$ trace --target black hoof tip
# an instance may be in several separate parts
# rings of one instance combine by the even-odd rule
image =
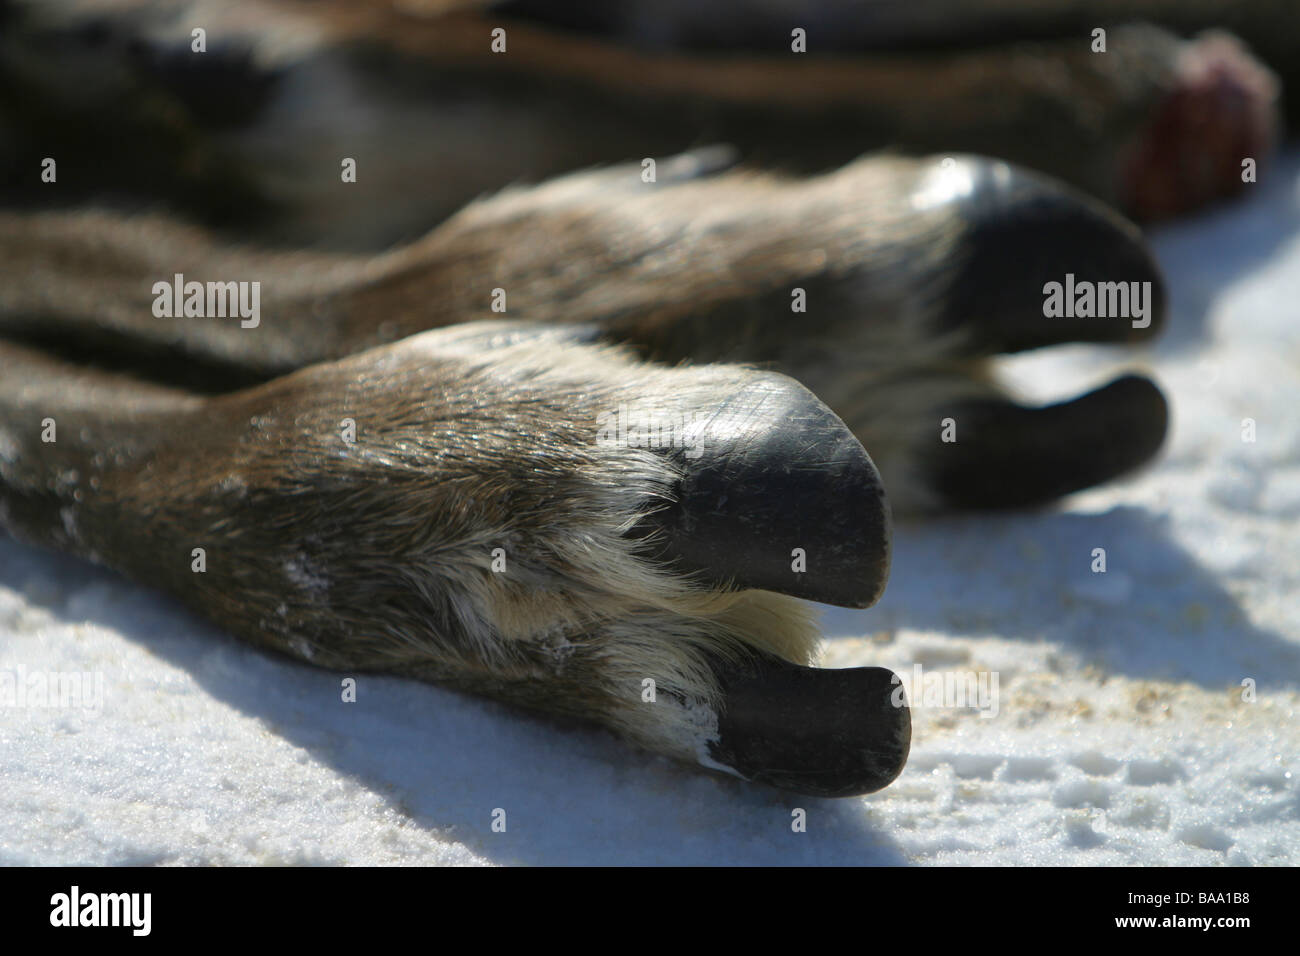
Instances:
[[[1154,457],[1164,440],[1168,423],[1168,408],[1162,393],[1150,379],[1129,375],[1071,401],[1040,408],[1027,408],[1003,399],[971,401],[947,413],[956,422],[956,441],[944,444],[937,433],[933,447],[923,456],[922,467],[931,487],[947,506],[959,508],[999,508],[1036,506],[1114,478],[1132,470]]]
[[[802,794],[821,797],[846,797],[876,792],[889,784],[902,772],[909,754],[911,737],[910,712],[898,677],[885,668],[818,669],[799,666],[776,658],[766,657],[724,670],[720,675],[726,708],[719,718],[719,740],[709,748],[711,758],[747,779]]]
[[[1167,300],[1163,276],[1138,227],[1101,203],[1051,179],[999,161],[975,157],[961,157],[939,162],[921,183],[917,195],[943,195],[961,230],[956,251],[957,265],[937,319],[940,331],[961,327],[972,336],[972,348],[981,353],[1014,352],[1069,342],[1124,344],[1143,341],[1157,334],[1165,322]],[[947,177],[959,180],[962,188],[938,189],[928,181]],[[1049,283],[1061,285],[1059,308],[1050,300]]]
[[[658,558],[680,571],[703,573],[709,581],[742,589],[769,590],[809,600],[850,607],[868,607],[876,602],[886,586],[890,562],[891,520],[880,477],[869,456],[844,423],[807,389],[783,375],[763,374],[720,404],[694,439],[700,456],[678,458],[685,472],[672,505],[653,514],[634,533],[641,536],[654,531]]]

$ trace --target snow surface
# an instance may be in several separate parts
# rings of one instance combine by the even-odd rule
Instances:
[[[1075,496],[1060,510],[900,525],[891,585],[881,605],[867,612],[826,610],[827,665],[886,664],[904,673],[997,672],[997,716],[969,708],[916,707],[912,760],[896,784],[869,798],[833,801],[798,798],[691,770],[630,749],[599,730],[560,728],[487,702],[405,680],[362,677],[355,705],[340,702],[340,675],[272,658],[245,647],[161,597],[82,563],[0,540],[0,673],[87,672],[103,676],[99,708],[0,707],[0,862],[56,864],[482,864],[671,863],[684,864],[1300,864],[1300,231],[1300,156],[1293,156],[1240,202],[1157,233],[1156,245],[1172,286],[1174,319],[1159,343],[1140,353],[1072,346],[1010,361],[1007,376],[1028,396],[1049,400],[1080,391],[1127,367],[1149,368],[1172,399],[1172,438],[1159,464],[1131,481]],[[1106,550],[1107,573],[1092,573],[1094,548]],[[791,830],[793,809],[807,810],[806,833]],[[1244,418],[1256,421],[1256,442],[1242,441]],[[495,809],[506,810],[506,832],[491,830]],[[1254,702],[1242,699],[1245,679],[1257,685]]]

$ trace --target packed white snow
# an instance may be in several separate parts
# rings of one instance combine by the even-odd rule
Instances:
[[[277,659],[245,647],[149,591],[76,561],[0,540],[0,677],[15,682],[85,675],[77,703],[0,707],[0,862],[52,864],[576,864],[580,863],[1083,864],[1300,864],[1300,158],[1294,157],[1253,186],[1245,200],[1156,233],[1155,243],[1171,285],[1174,315],[1165,336],[1141,353],[1076,346],[1010,360],[1006,375],[1028,397],[1052,401],[1083,391],[1123,368],[1147,369],[1164,387],[1173,407],[1172,438],[1157,465],[1128,481],[1076,496],[1056,510],[900,524],[891,584],[880,606],[865,612],[826,610],[826,665],[886,664],[906,676],[915,705],[912,760],[899,780],[877,796],[836,801],[801,798],[686,768],[630,749],[601,731],[558,727],[481,700],[404,680],[361,677],[355,704],[342,701],[341,675]],[[944,675],[970,682],[967,707],[939,693]]]

